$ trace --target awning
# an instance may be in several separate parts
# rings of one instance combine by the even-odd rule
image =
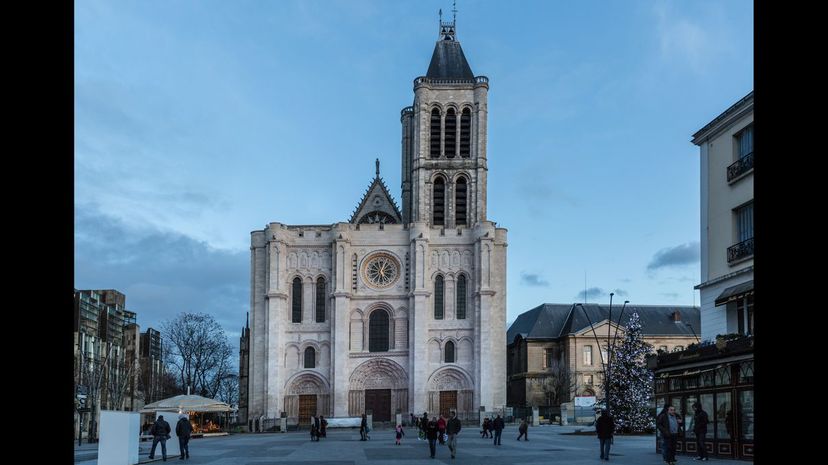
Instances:
[[[748,295],[752,295],[754,290],[753,280],[750,280],[735,286],[730,287],[724,290],[721,294],[715,301],[715,306],[723,305]]]
[[[174,397],[158,401],[144,406],[140,411],[142,413],[153,413],[157,411],[165,411],[176,410],[180,412],[185,411],[208,412],[228,412],[233,410],[228,404],[216,400],[194,395],[180,395]]]

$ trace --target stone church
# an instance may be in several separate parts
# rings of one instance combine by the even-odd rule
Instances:
[[[279,418],[284,412],[290,424],[305,423],[312,414],[346,418],[372,412],[374,421],[391,421],[396,414],[457,411],[460,418],[476,419],[479,411],[500,408],[506,404],[506,230],[487,218],[487,111],[488,77],[474,76],[456,36],[455,21],[440,21],[440,31],[426,75],[413,80],[414,103],[401,111],[402,141],[401,166],[402,176],[401,211],[381,177],[377,160],[376,174],[349,221],[325,225],[288,225],[276,222],[251,233],[251,303],[249,345],[241,390],[247,418]]]

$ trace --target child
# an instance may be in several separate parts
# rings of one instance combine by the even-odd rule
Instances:
[[[396,428],[396,445],[400,445],[402,436],[405,434],[403,429],[401,425],[398,424]]]

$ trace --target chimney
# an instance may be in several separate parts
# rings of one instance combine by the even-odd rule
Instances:
[[[681,314],[679,310],[677,310],[673,312],[672,317],[674,322],[677,323],[681,323]]]

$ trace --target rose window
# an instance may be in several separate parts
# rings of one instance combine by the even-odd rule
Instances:
[[[375,287],[383,288],[392,285],[399,278],[399,266],[396,260],[389,255],[383,254],[379,254],[368,261],[364,269],[364,277],[369,284]]]

